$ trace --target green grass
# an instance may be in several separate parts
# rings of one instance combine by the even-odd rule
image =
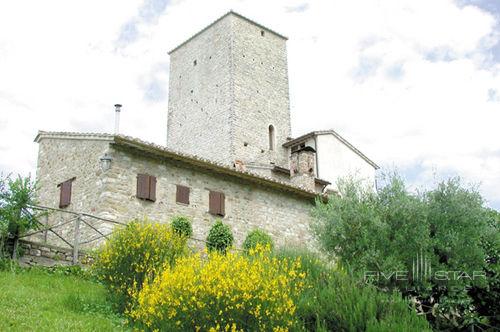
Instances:
[[[62,273],[52,273],[39,269],[7,271],[0,271],[0,331],[121,331],[126,330],[124,319],[113,312],[111,304],[108,300],[106,291],[102,285],[75,275],[66,275]]]

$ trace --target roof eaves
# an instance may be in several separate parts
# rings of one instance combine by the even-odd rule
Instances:
[[[39,143],[43,138],[50,138],[73,139],[83,139],[102,140],[111,141],[114,135],[103,133],[93,133],[71,132],[60,132],[42,131],[38,131],[38,132],[33,142]]]
[[[141,140],[122,135],[118,135],[114,137],[113,143],[117,145],[132,148],[158,156],[183,162],[219,173],[233,176],[253,182],[284,190],[308,198],[315,198],[318,194],[318,193],[301,188],[279,181],[253,173],[246,171],[242,171],[231,168],[228,166],[205,159],[173,151],[158,145],[142,141]]]
[[[232,10],[230,10],[230,11],[220,17],[187,39],[166,53],[169,55],[198,36],[223,19],[227,16],[232,14],[253,24],[274,34],[288,41],[287,37],[256,22],[238,13],[237,13]]]

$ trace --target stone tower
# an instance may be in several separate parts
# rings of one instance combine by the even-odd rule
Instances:
[[[289,168],[288,149],[281,147],[291,135],[286,48],[287,38],[244,17],[231,11],[220,18],[170,52],[170,71],[167,140],[167,147],[229,165],[242,164],[248,169],[269,170],[275,165]]]

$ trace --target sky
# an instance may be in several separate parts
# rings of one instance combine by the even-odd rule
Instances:
[[[114,103],[122,103],[121,133],[165,145],[167,117],[169,61],[167,52],[231,9],[289,37],[287,44],[293,137],[313,130],[334,129],[382,167],[382,172],[398,171],[414,189],[430,188],[447,177],[460,176],[465,184],[477,186],[491,207],[500,209],[500,122],[500,1],[496,0],[208,0],[92,0],[80,1],[54,0],[36,1],[0,1],[0,173],[35,174],[38,145],[32,141],[38,131],[112,132],[114,128]]]

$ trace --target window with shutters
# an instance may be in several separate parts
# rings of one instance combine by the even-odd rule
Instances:
[[[179,203],[189,205],[189,200],[190,188],[185,186],[179,185],[177,185],[176,196],[176,202]]]
[[[210,191],[209,196],[209,213],[213,214],[214,215],[224,216],[225,214],[225,197],[224,193],[220,192]]]
[[[57,185],[60,189],[60,195],[59,208],[63,208],[69,206],[71,202],[72,182],[77,178],[73,178],[68,180],[67,180]]]
[[[137,188],[136,197],[142,199],[152,201],[154,202],[156,199],[156,181],[157,183],[156,177],[146,174],[137,174]]]

